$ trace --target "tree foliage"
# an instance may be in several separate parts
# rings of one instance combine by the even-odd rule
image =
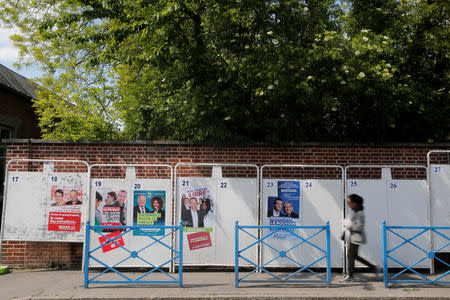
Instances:
[[[293,1],[225,0],[19,0],[0,4],[3,23],[20,27],[21,34],[12,37],[21,52],[24,64],[37,61],[44,67],[46,75],[36,80],[44,87],[36,104],[40,117],[45,138],[88,139],[172,139],[221,143],[328,141],[440,141],[448,139],[450,107],[449,102],[450,5],[447,1],[393,0],[357,0],[349,1],[315,0]]]

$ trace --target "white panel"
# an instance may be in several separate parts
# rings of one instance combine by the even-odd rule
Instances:
[[[262,225],[268,225],[268,198],[278,196],[278,191],[277,189],[279,181],[300,181],[300,220],[299,225],[306,226],[321,226],[326,225],[326,221],[330,221],[331,241],[331,263],[333,267],[342,267],[343,256],[342,245],[340,241],[341,232],[341,225],[343,213],[343,204],[341,186],[342,180],[308,179],[301,180],[295,179],[263,179],[262,204]],[[289,252],[289,257],[298,262],[308,265],[322,256],[323,252],[305,243]],[[297,245],[300,240],[276,240],[268,238],[265,242],[278,250],[287,250]],[[279,258],[267,265],[274,267],[294,267],[299,265],[286,258]],[[326,233],[322,232],[308,241],[316,245],[323,249],[326,249]],[[266,263],[276,257],[277,253],[269,247],[264,246],[262,252],[262,264]],[[314,229],[308,229],[301,232],[303,236],[309,237],[318,230]],[[322,260],[312,266],[316,267],[322,267],[326,266],[326,260]],[[264,230],[264,235],[268,234],[269,230]]]
[[[311,179],[307,181],[312,184],[307,186],[302,185],[302,202],[303,206],[301,219],[304,226],[312,226],[325,225],[328,220],[330,223],[330,243],[331,267],[343,267],[343,250],[341,238],[342,232],[343,204],[341,185],[343,181],[339,180]],[[304,257],[305,261],[314,261],[321,257],[323,253],[316,249],[310,246],[305,246]],[[321,233],[317,238],[311,240],[317,245],[326,250],[326,235]],[[326,260],[322,260],[317,266],[326,267]]]
[[[383,180],[359,179],[347,179],[347,194],[357,194],[364,198],[365,229],[367,240],[367,244],[360,246],[359,255],[375,265],[382,265],[383,259],[382,222],[387,219],[387,205],[386,182]],[[349,212],[347,206],[347,216]]]
[[[218,199],[217,207],[219,212],[216,218],[216,230],[214,233],[216,237],[216,259],[220,259],[217,263],[225,265],[234,265],[235,243],[235,222],[238,221],[240,225],[246,225],[253,226],[258,225],[258,208],[256,196],[257,194],[257,178],[227,178],[230,186],[230,190],[223,190],[219,189],[217,193]],[[242,249],[256,240],[245,234],[240,234],[239,239],[239,248]],[[246,251],[245,257],[254,262],[257,262],[257,247],[254,246]],[[244,266],[249,265],[242,261],[239,265]]]
[[[450,227],[450,165],[430,165],[430,181],[431,197],[430,201],[431,205],[431,225],[434,226]],[[436,234],[433,234],[432,238],[434,250],[438,250],[445,246],[448,242],[448,240]],[[450,252],[450,245],[440,250],[443,252]],[[450,236],[450,230],[442,230],[441,232],[447,236]]]
[[[76,242],[83,242],[85,223],[85,219],[84,212],[87,206],[87,173],[61,173],[25,172],[8,172],[8,184],[7,188],[3,239],[8,240],[41,241]],[[77,189],[82,195],[81,200],[83,204],[75,210],[81,212],[80,231],[48,231],[49,215],[49,211],[52,207],[52,189],[60,188],[68,192],[72,189]]]
[[[91,204],[91,219],[92,225],[94,225],[95,215],[95,206],[96,190],[103,194],[109,190],[117,192],[124,189],[127,193],[126,208],[127,206],[126,219],[126,225],[129,226],[133,225],[134,195],[135,191],[143,192],[144,191],[149,193],[163,191],[165,192],[165,202],[164,206],[165,214],[165,225],[168,226],[172,225],[172,185],[170,179],[92,179]],[[133,232],[128,232],[123,237],[124,247],[130,251],[137,251],[139,255],[142,259],[137,258],[130,258],[120,263],[119,267],[148,267],[149,265],[143,259],[152,264],[157,266],[169,260],[171,256],[171,250],[157,242],[150,247],[139,251],[150,244],[154,243],[154,240],[147,236],[141,236],[133,235]],[[121,248],[117,248],[105,253],[100,249],[94,252],[93,256],[110,266],[114,265],[120,262],[124,259],[130,256],[129,252]],[[100,246],[100,234],[90,230],[90,247],[91,251]],[[160,240],[171,247],[171,235]],[[100,266],[102,265],[91,258],[89,266]],[[153,236],[159,240],[162,236]],[[169,263],[163,267],[170,267]],[[167,235],[171,230],[166,230]]]
[[[388,212],[387,225],[398,226],[427,226],[427,220],[428,210],[426,180],[392,180],[386,182],[388,205]],[[405,264],[409,266],[428,255],[413,245],[408,242],[394,251],[390,255]],[[428,252],[429,250],[429,236],[428,232],[423,234],[412,240],[413,243]],[[391,249],[405,241],[392,233],[389,233],[388,248]],[[406,230],[395,229],[395,231],[405,238],[411,238],[420,232],[421,230],[404,229]],[[429,267],[429,258],[414,266],[424,268]],[[390,260],[389,266],[399,266],[398,264]]]
[[[234,266],[234,241],[235,237],[234,232],[236,219],[242,225],[257,225],[257,212],[258,212],[256,195],[257,193],[257,178],[221,178],[223,179],[185,177],[187,178],[178,178],[178,187],[186,184],[195,189],[204,188],[208,188],[213,202],[213,225],[210,234],[211,242],[212,246],[198,249],[190,250],[187,237],[191,232],[184,232],[183,248],[184,254],[183,261],[183,265],[219,265]],[[183,189],[178,188],[178,194],[176,202],[177,212],[177,220],[181,220],[181,200],[183,193]],[[247,251],[247,256],[251,261],[256,261],[256,246],[254,251]],[[249,238],[242,238],[240,241],[240,247],[249,243]]]

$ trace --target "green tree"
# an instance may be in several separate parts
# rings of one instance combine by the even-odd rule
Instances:
[[[69,0],[49,1],[22,0],[0,4],[4,24],[20,26],[21,34],[13,37],[26,63],[37,61],[43,65],[47,75],[37,80],[43,87],[37,106],[45,137],[76,139],[172,139],[221,143],[327,141],[418,141],[447,139],[449,131],[448,79],[449,27],[449,4],[444,1],[394,0],[348,1],[318,0],[291,1],[229,0],[161,0],[157,1],[139,0]]]

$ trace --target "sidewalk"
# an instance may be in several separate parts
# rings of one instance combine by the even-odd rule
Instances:
[[[449,286],[409,285],[393,285],[385,290],[381,275],[377,277],[373,274],[357,273],[355,277],[357,281],[350,283],[340,283],[341,274],[332,273],[332,284],[330,288],[321,283],[274,283],[270,284],[256,283],[242,283],[239,288],[234,288],[234,272],[184,272],[183,288],[178,288],[176,284],[151,285],[111,284],[91,284],[88,289],[83,288],[83,273],[78,271],[19,270],[8,274],[0,276],[0,299],[133,299],[220,299],[225,300],[254,299],[367,299],[406,299],[410,298],[419,299],[450,299],[450,291]],[[263,274],[256,274],[252,279],[262,278]],[[162,278],[163,274],[155,274]]]

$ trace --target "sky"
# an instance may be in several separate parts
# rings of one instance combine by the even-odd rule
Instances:
[[[40,76],[42,73],[37,66],[26,68],[20,70],[13,66],[14,63],[18,61],[18,50],[13,46],[12,42],[9,38],[9,36],[17,32],[17,30],[10,29],[0,28],[0,64],[2,64],[8,68],[25,77],[30,79],[36,77]]]

